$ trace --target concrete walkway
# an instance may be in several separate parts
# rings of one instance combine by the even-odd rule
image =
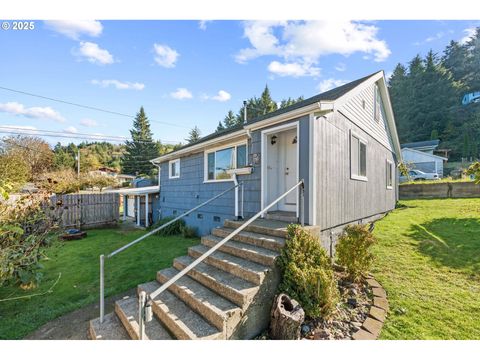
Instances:
[[[99,313],[99,302],[83,307],[49,322],[27,336],[24,338],[28,340],[88,340],[87,335],[88,333],[89,321],[94,318],[98,317]],[[126,296],[135,296],[136,292],[135,288],[126,292],[106,299],[105,302],[105,313],[108,313],[114,310],[114,302]]]

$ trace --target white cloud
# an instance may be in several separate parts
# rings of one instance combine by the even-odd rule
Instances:
[[[93,37],[97,37],[103,32],[103,27],[100,21],[92,20],[50,20],[44,22],[47,27],[52,30],[68,37],[77,41],[81,35],[87,35]]]
[[[462,45],[467,43],[476,33],[476,28],[474,27],[470,27],[472,28],[467,28],[462,31],[465,33],[465,36],[459,41]]]
[[[84,42],[82,41],[76,55],[80,57],[84,57],[88,61],[92,63],[100,64],[104,65],[107,64],[111,64],[115,61],[113,57],[107,50],[100,48],[98,44],[90,42]]]
[[[347,67],[345,63],[339,63],[335,66],[335,70],[340,71],[338,72],[343,72],[345,71]]]
[[[319,85],[318,84],[318,89],[320,93],[322,93],[334,88],[340,86],[349,82],[348,80],[343,80],[331,78],[321,81]]]
[[[75,127],[71,126],[69,126],[63,130],[68,133],[74,134],[78,133],[78,131]]]
[[[188,89],[184,88],[179,88],[174,92],[170,93],[170,96],[175,99],[180,100],[189,99],[193,98],[193,96],[191,92]]]
[[[268,66],[268,70],[274,74],[282,77],[287,76],[297,77],[308,76],[320,76],[320,68],[316,67],[311,64],[294,62],[286,63],[281,63],[277,61],[272,61]]]
[[[53,120],[59,122],[64,122],[65,120],[59,113],[50,107],[25,107],[24,105],[17,102],[8,102],[6,103],[0,103],[0,111],[16,115],[20,115],[31,118],[42,119],[46,119]]]
[[[231,94],[224,90],[219,90],[217,94],[218,95],[211,96],[207,95],[203,95],[203,99],[206,100],[213,100],[221,102],[225,102],[231,99]]]
[[[180,54],[175,50],[166,45],[158,44],[154,44],[155,57],[154,58],[155,62],[159,65],[166,68],[171,68],[175,67],[175,64]]]
[[[123,90],[129,89],[136,90],[143,90],[145,86],[143,83],[133,82],[135,83],[129,82],[124,82],[117,80],[112,79],[110,80],[91,80],[91,84],[98,85],[105,88],[105,87],[112,86],[116,87],[116,89]]]
[[[199,23],[199,29],[203,30],[204,32],[207,28],[207,23],[211,22],[213,20],[200,20]]]
[[[80,125],[87,127],[94,127],[98,126],[98,124],[95,120],[87,118],[85,118],[80,120]]]
[[[317,76],[320,69],[316,66],[322,56],[337,54],[348,56],[354,53],[362,53],[370,55],[377,62],[384,61],[391,53],[386,42],[378,38],[379,28],[373,24],[369,24],[353,21],[323,20],[319,21],[248,21],[244,23],[244,36],[249,40],[251,47],[242,49],[234,56],[237,62],[244,63],[255,58],[263,56],[275,56],[283,59],[286,64],[300,64],[316,70],[307,72],[310,76]],[[298,66],[292,70],[279,66],[278,60],[272,67],[287,75],[296,76],[302,72]]]

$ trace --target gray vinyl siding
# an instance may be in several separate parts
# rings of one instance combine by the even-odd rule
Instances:
[[[326,116],[317,119],[316,129],[317,193],[317,224],[323,230],[327,229],[389,211],[394,208],[396,200],[396,178],[393,179],[393,189],[386,189],[386,159],[395,163],[392,147],[387,147],[358,126],[351,120],[338,111]],[[367,175],[368,181],[353,180],[350,176],[350,134],[352,130],[368,141],[367,148]],[[375,121],[372,112],[371,121]]]
[[[383,103],[382,106],[379,121],[374,120],[374,90],[375,86],[371,85],[357,94],[351,97],[347,102],[340,106],[338,110],[359,127],[386,147],[392,149],[393,149],[392,141],[385,117]],[[365,101],[365,108],[363,108],[362,101]]]

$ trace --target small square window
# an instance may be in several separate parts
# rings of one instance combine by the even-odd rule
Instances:
[[[220,222],[221,220],[220,216],[213,216],[213,221],[216,222]]]
[[[172,213],[173,215],[177,215],[177,210],[173,210]]]
[[[203,219],[203,214],[199,213],[197,215],[198,220],[199,219]]]

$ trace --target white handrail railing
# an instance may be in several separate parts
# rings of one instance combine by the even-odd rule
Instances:
[[[304,181],[302,180],[263,209],[251,218],[245,222],[239,227],[222,240],[215,245],[185,268],[166,282],[159,288],[149,295],[152,300],[159,295],[175,282],[182,277],[191,270],[197,265],[240,232],[266,212],[302,184],[300,195],[301,204],[305,202],[303,201],[304,193],[304,186],[303,188]],[[303,208],[300,208],[301,218],[303,217]]]
[[[107,259],[112,257],[132,246],[137,243],[154,234],[170,225],[191,213],[206,205],[227,193],[228,192],[239,187],[242,187],[242,193],[243,195],[243,182],[240,182],[235,184],[235,185],[191,209],[168,222],[127,244],[123,246],[112,252],[106,256]],[[104,315],[104,267],[105,257],[102,253],[100,256],[100,322],[103,323]],[[242,209],[243,211],[243,204]],[[237,196],[236,199],[237,202]]]

